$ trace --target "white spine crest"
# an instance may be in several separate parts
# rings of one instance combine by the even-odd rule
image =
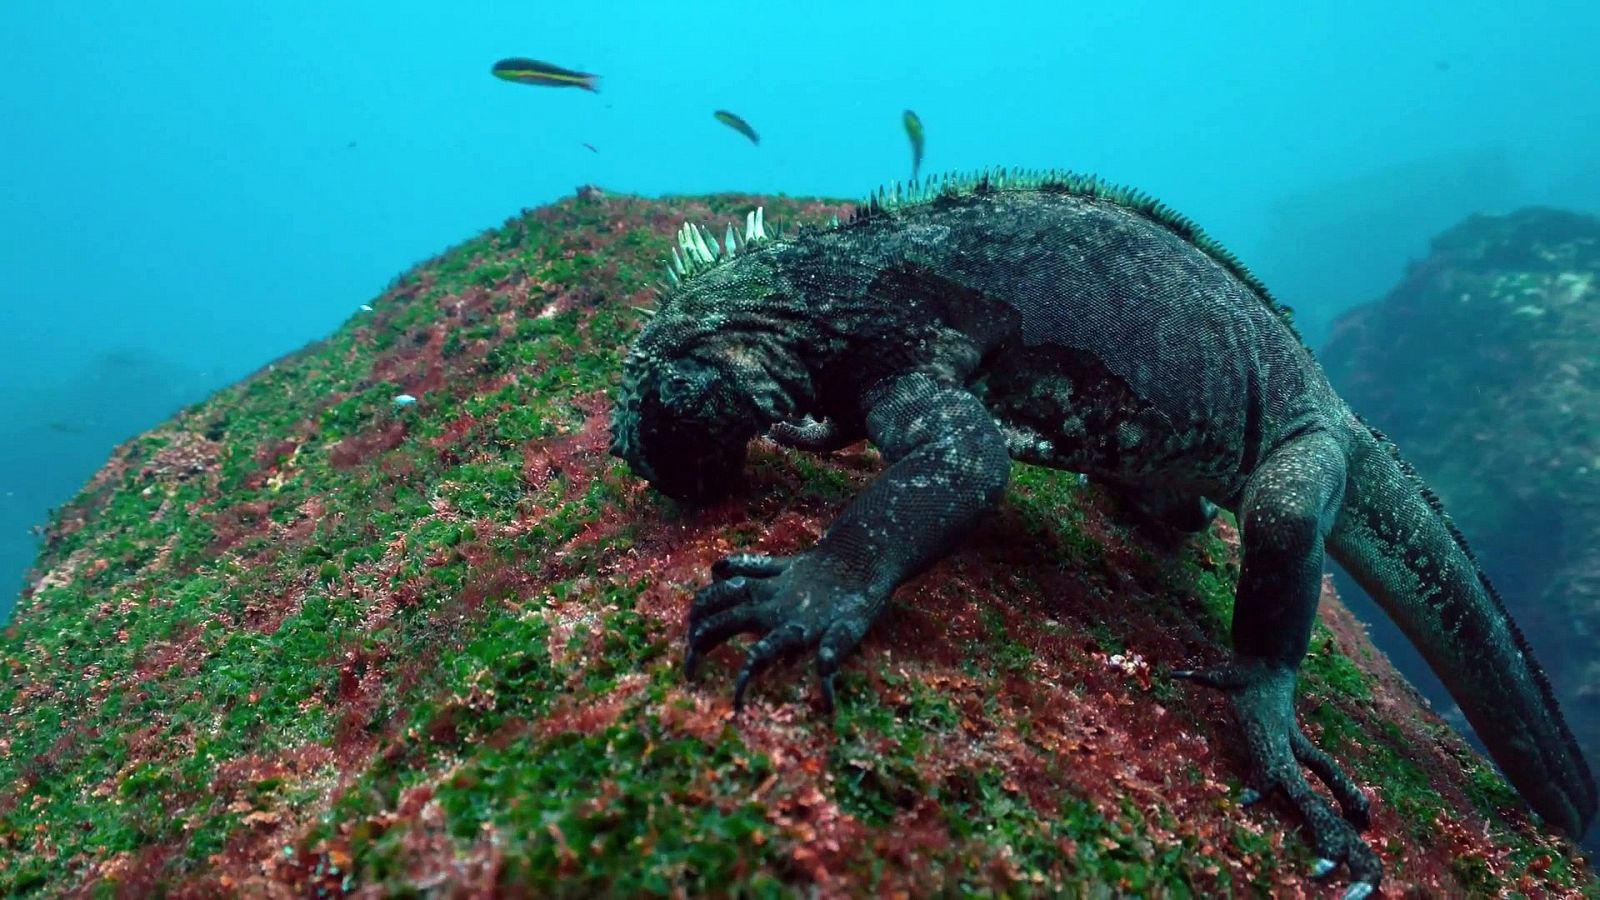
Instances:
[[[671,260],[665,265],[668,282],[674,287],[719,263],[746,252],[751,245],[771,240],[764,221],[764,208],[758,207],[746,215],[742,229],[735,228],[733,223],[727,224],[723,237],[719,240],[709,228],[693,223],[685,223],[676,234],[676,245],[671,248]]]

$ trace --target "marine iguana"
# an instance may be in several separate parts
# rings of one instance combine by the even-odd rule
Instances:
[[[1239,261],[1183,217],[1146,195],[1079,174],[995,171],[878,192],[847,222],[786,237],[768,236],[760,209],[720,241],[701,226],[680,230],[662,302],[626,358],[613,416],[611,451],[665,495],[693,503],[719,499],[736,483],[751,439],[764,432],[782,444],[822,451],[869,438],[889,464],[807,551],[787,558],[738,553],[717,562],[689,610],[686,670],[734,634],[759,633],[734,686],[736,708],[752,679],[780,656],[814,648],[824,701],[832,709],[834,674],[900,585],[947,554],[1002,497],[1013,460],[1084,473],[1148,516],[1186,531],[1204,529],[1217,505],[1238,516],[1243,553],[1227,664],[1170,674],[1224,690],[1244,729],[1250,765],[1246,802],[1280,790],[1304,818],[1320,876],[1349,865],[1348,898],[1365,897],[1381,881],[1382,863],[1357,832],[1368,824],[1368,800],[1341,768],[1299,731],[1292,705],[1296,675],[1310,639],[1326,551],[1372,594],[1436,669],[1504,772],[1538,814],[1573,836],[1581,835],[1597,809],[1595,784],[1541,669],[1460,534],[1396,448],[1339,399],[1281,307]],[[1300,765],[1315,773],[1337,799],[1338,813],[1309,787]]]

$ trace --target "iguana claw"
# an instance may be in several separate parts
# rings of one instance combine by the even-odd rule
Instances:
[[[857,440],[858,436],[848,434],[831,419],[818,420],[808,416],[801,420],[779,422],[772,425],[767,433],[768,437],[781,445],[816,452],[829,452],[843,448]]]
[[[1342,900],[1364,900],[1376,890],[1376,884],[1363,881],[1356,881],[1350,885],[1342,896]]]
[[[784,656],[815,646],[824,707],[831,713],[835,699],[833,679],[841,661],[856,647],[883,600],[846,584],[815,553],[782,558],[755,554],[735,554],[712,565],[713,583],[699,590],[691,606],[685,672],[691,679],[704,655],[738,633],[764,633],[751,647],[734,684],[734,710],[741,710],[749,684],[764,670]]]
[[[1249,787],[1240,794],[1240,805],[1249,805],[1276,791],[1284,795],[1301,814],[1319,859],[1311,873],[1314,878],[1326,877],[1342,862],[1348,866],[1354,879],[1344,895],[1345,900],[1360,900],[1375,890],[1382,876],[1382,862],[1356,830],[1369,827],[1368,799],[1330,756],[1312,744],[1300,730],[1293,712],[1295,669],[1260,660],[1244,659],[1208,670],[1173,670],[1170,675],[1227,691],[1244,731],[1250,760]],[[1332,793],[1340,806],[1340,815],[1311,788],[1300,769],[1301,764],[1313,771]]]

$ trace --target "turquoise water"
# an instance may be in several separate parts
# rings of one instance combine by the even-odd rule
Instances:
[[[28,528],[76,490],[118,442],[334,327],[403,268],[518,211],[568,195],[581,183],[646,194],[735,190],[854,196],[911,169],[901,111],[915,108],[927,128],[926,173],[996,164],[1081,169],[1144,188],[1200,222],[1295,307],[1314,347],[1336,311],[1381,295],[1431,235],[1469,213],[1540,203],[1599,211],[1600,6],[1547,3],[1308,4],[1234,3],[1219,11],[1188,3],[1008,4],[1002,14],[962,3],[788,4],[466,4],[285,2],[239,4],[12,4],[2,14],[7,35],[0,59],[0,277],[0,619],[36,546]],[[598,74],[600,93],[509,84],[489,76],[493,62],[523,55]],[[762,135],[759,147],[712,119],[713,109],[734,110]]]

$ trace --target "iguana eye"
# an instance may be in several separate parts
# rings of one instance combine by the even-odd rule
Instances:
[[[663,379],[658,395],[662,404],[669,407],[681,406],[693,389],[693,384],[689,377],[680,372],[673,372]]]
[[[706,415],[712,409],[717,386],[717,373],[697,365],[686,364],[671,368],[662,375],[657,393],[661,404],[674,414],[687,416]]]

